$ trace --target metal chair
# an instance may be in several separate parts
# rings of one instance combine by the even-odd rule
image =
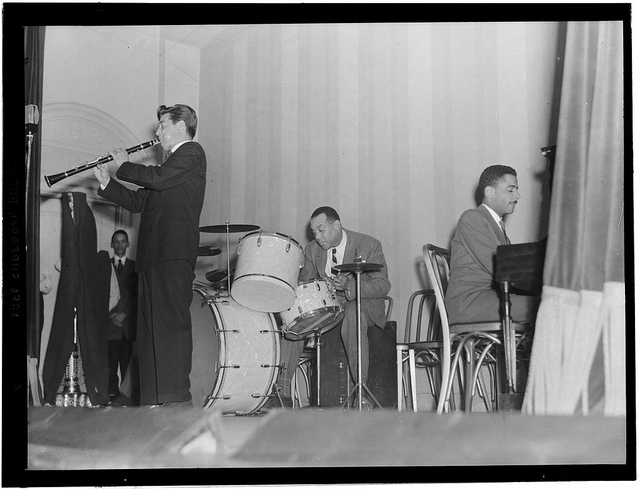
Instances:
[[[440,380],[437,378],[441,375],[440,368],[442,349],[442,341],[434,322],[435,293],[431,288],[414,292],[410,297],[408,304],[403,341],[396,343],[397,384],[397,402],[398,412],[403,410],[404,399],[411,398],[412,411],[417,412],[417,394],[416,367],[425,368],[431,392],[437,401],[439,394]],[[409,378],[407,381],[405,373],[407,363],[409,367]]]
[[[443,358],[451,358],[450,362],[442,362],[442,383],[436,412],[441,413],[449,409],[453,380],[458,372],[463,379],[464,405],[465,411],[471,411],[473,398],[477,385],[488,411],[498,408],[498,398],[502,376],[500,372],[503,367],[501,357],[502,333],[502,324],[501,320],[464,323],[450,323],[444,301],[449,275],[449,251],[431,244],[423,245],[423,256],[429,277],[435,293],[436,302],[441,324],[443,338],[449,338],[449,341],[443,341]],[[489,400],[480,375],[482,365],[487,366],[491,377],[491,385],[493,394]],[[520,341],[532,329],[526,324],[513,322],[513,328]],[[463,376],[460,365],[464,359],[466,368]],[[463,350],[465,354],[462,359]]]

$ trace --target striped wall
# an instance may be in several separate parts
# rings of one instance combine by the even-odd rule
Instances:
[[[290,235],[304,245],[309,239],[307,224],[311,212],[320,205],[331,205],[339,211],[344,227],[373,235],[382,241],[389,268],[395,319],[402,331],[407,300],[412,291],[427,286],[421,264],[422,244],[429,242],[447,246],[459,214],[474,205],[475,184],[482,169],[491,164],[507,164],[517,169],[523,199],[507,223],[512,241],[532,241],[545,236],[546,161],[539,150],[548,144],[556,55],[557,24],[543,23],[462,24],[288,25],[249,26],[201,51],[199,140],[207,151],[210,175],[202,224],[241,223],[257,224],[264,230]],[[224,243],[219,235],[204,235],[203,244]],[[226,268],[224,254],[219,256],[221,268]]]
[[[482,168],[493,163],[508,164],[518,169],[522,200],[507,224],[512,241],[532,241],[546,235],[546,162],[539,149],[549,144],[557,49],[557,23],[445,23],[433,24],[238,25],[230,27],[201,50],[164,37],[167,27],[63,26],[47,28],[42,119],[43,175],[65,170],[112,149],[116,139],[123,148],[151,139],[155,125],[155,109],[161,104],[187,103],[197,110],[200,122],[196,138],[207,150],[209,182],[200,225],[242,223],[259,225],[266,231],[289,235],[304,245],[309,240],[307,224],[311,212],[320,205],[335,206],[347,228],[376,236],[382,242],[388,263],[394,302],[393,316],[402,332],[407,301],[412,291],[426,286],[421,261],[422,244],[429,242],[447,246],[457,218],[466,209],[473,206],[475,185]],[[52,269],[60,249],[56,216],[50,216],[41,234],[43,259]],[[82,190],[95,199],[96,180],[88,173],[42,191],[48,198],[70,189]],[[226,268],[226,253],[200,259],[198,279],[211,269]],[[203,233],[201,244],[226,247],[224,235]],[[55,300],[55,291],[45,297],[47,322]],[[232,260],[239,234],[230,236]],[[132,254],[135,259],[135,239],[132,235]]]

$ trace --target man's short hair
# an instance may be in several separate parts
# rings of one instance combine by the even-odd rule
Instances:
[[[340,217],[335,209],[331,207],[327,206],[323,206],[316,209],[311,216],[311,219],[315,218],[322,214],[325,214],[327,218],[327,221],[332,222],[336,221],[336,220],[340,221]]]
[[[128,242],[129,240],[128,235],[126,231],[121,229],[116,231],[115,231],[112,236],[111,241],[113,242],[114,239],[117,234],[123,234]]]
[[[485,188],[496,186],[499,181],[507,174],[517,177],[516,171],[511,167],[503,165],[494,165],[486,168],[483,171],[479,179],[478,191],[483,197]]]
[[[170,114],[171,121],[175,124],[180,121],[184,121],[188,133],[192,139],[195,137],[198,121],[195,111],[187,105],[181,104],[176,104],[176,105],[168,107],[164,105],[159,106],[157,110],[157,117],[159,121],[163,115]]]

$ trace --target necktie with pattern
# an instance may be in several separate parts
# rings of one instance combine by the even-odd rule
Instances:
[[[504,235],[505,238],[509,243],[509,239],[507,235],[505,225],[503,220],[501,218],[500,222],[500,226]]]
[[[338,264],[336,256],[337,249],[333,247],[332,252],[332,270],[331,268],[332,274],[337,275],[338,271],[334,268]]]

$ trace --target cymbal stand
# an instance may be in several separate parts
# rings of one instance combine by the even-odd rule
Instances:
[[[231,277],[230,258],[230,237],[229,220],[225,221],[226,227],[226,235],[227,257],[227,293],[230,297],[231,291],[231,282],[230,275]]]
[[[320,387],[321,383],[320,381],[321,375],[320,361],[321,341],[321,331],[317,328],[314,332],[314,338],[316,349],[316,375],[317,380],[316,384],[317,388],[317,406],[321,406],[321,391]]]
[[[358,365],[357,378],[357,382],[342,405],[348,408],[350,399],[353,394],[357,394],[357,402],[358,410],[362,412],[362,400],[363,390],[364,388],[380,409],[382,407],[365,383],[362,382],[362,343],[361,320],[361,276],[362,270],[355,270],[352,272],[356,274],[356,304],[357,326],[357,361]]]

